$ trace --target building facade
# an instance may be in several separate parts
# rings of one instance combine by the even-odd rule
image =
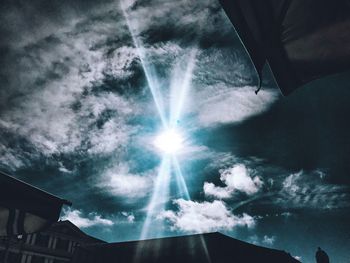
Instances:
[[[61,263],[70,262],[77,247],[79,246],[91,244],[106,243],[103,241],[92,237],[86,234],[82,231],[79,228],[69,221],[60,221],[55,223],[44,231],[36,233],[18,236],[10,238],[0,238],[0,262],[9,263]]]

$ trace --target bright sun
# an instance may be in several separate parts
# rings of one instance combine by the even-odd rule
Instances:
[[[154,144],[160,151],[166,154],[174,154],[174,155],[180,151],[183,146],[184,140],[180,133],[173,129],[169,129],[169,130],[164,131],[158,135],[155,139]]]

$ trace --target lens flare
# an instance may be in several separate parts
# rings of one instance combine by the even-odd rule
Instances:
[[[167,202],[170,201],[170,197],[172,179],[175,179],[178,192],[181,198],[190,200],[190,196],[180,164],[177,159],[180,154],[185,155],[190,145],[188,129],[183,131],[186,133],[180,133],[178,123],[184,119],[184,112],[190,96],[191,84],[194,69],[196,65],[198,50],[196,46],[190,47],[186,56],[182,57],[175,63],[171,73],[169,89],[163,89],[162,82],[157,73],[156,67],[152,64],[147,55],[147,49],[143,45],[142,40],[138,37],[141,33],[140,26],[135,16],[130,15],[130,5],[123,0],[119,2],[125,19],[125,25],[129,31],[132,40],[146,78],[147,83],[153,98],[154,103],[159,115],[162,129],[160,133],[154,137],[153,144],[154,148],[158,151],[161,162],[155,179],[154,188],[146,210],[146,217],[140,235],[141,240],[150,238],[156,236],[161,236],[165,222],[157,220],[157,216],[160,212],[165,211]],[[138,247],[135,254],[134,263],[139,263],[142,259],[142,247]],[[207,248],[204,240],[202,237],[202,246],[207,255]],[[169,99],[165,96],[164,92],[169,92]]]
[[[154,144],[158,150],[160,150],[163,154],[174,155],[175,155],[180,152],[184,145],[184,139],[180,133],[174,129],[170,129],[164,131],[158,135],[155,139]]]

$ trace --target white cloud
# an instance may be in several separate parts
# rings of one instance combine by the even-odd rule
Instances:
[[[94,13],[101,12],[97,17],[102,18],[94,23],[81,19],[78,26],[71,21],[65,25],[64,30],[56,30],[50,32],[50,37],[45,36],[22,43],[17,55],[20,59],[16,63],[16,76],[11,83],[15,87],[9,87],[7,96],[14,96],[15,91],[20,90],[20,99],[13,100],[0,115],[0,122],[6,124],[6,130],[27,139],[37,151],[45,155],[75,152],[91,135],[92,153],[105,151],[109,153],[120,144],[119,137],[122,141],[126,137],[120,121],[116,122],[115,127],[104,126],[100,133],[93,131],[91,124],[98,116],[97,112],[106,109],[116,110],[126,119],[130,106],[119,97],[110,93],[98,96],[90,95],[80,96],[95,84],[101,84],[106,74],[112,74],[115,79],[124,79],[129,73],[130,65],[137,60],[136,49],[127,46],[118,48],[106,59],[105,52],[106,45],[102,45],[98,48],[91,48],[100,41],[107,41],[116,31],[109,24],[107,17],[103,12],[109,12],[108,16],[114,15],[108,10],[101,10],[93,9]],[[77,101],[83,104],[81,112],[75,112],[70,106]],[[118,36],[122,37],[129,33],[124,30],[118,30]],[[113,20],[113,25],[125,22],[121,17],[120,20]],[[103,135],[109,139],[109,144],[102,140]],[[92,30],[98,27],[104,30]],[[114,137],[108,132],[115,132]],[[19,51],[25,49],[26,53]]]
[[[111,76],[117,76],[122,79],[125,79],[132,76],[133,73],[131,67],[132,67],[132,63],[137,59],[137,50],[133,47],[126,46],[122,46],[114,50],[114,51],[111,56],[111,57],[112,58],[107,60],[106,68],[104,69],[104,73],[105,73]]]
[[[279,91],[270,89],[262,89],[257,96],[255,93],[256,87],[247,86],[247,80],[252,74],[251,64],[244,59],[243,50],[239,50],[235,51],[231,48],[208,48],[199,52],[192,78],[192,86],[190,92],[190,97],[197,98],[188,103],[188,107],[189,113],[194,113],[198,120],[200,126],[209,127],[228,123],[241,122],[252,116],[259,114],[267,110],[279,97]],[[152,6],[138,5],[128,11],[131,26],[134,32],[141,34],[151,28],[155,29],[171,26],[175,24],[177,28],[193,29],[205,21],[207,26],[205,28],[201,27],[201,33],[205,35],[207,31],[217,34],[217,30],[210,25],[222,23],[220,34],[234,34],[232,27],[223,12],[216,12],[214,15],[212,11],[217,4],[212,1],[206,1],[202,3],[189,5],[186,1],[162,1],[161,5],[156,4],[157,1],[149,4],[158,6],[155,13],[154,9],[151,16],[148,11]],[[157,52],[157,56],[168,57],[168,55]],[[193,17],[193,12],[202,15]],[[147,54],[147,59],[151,59],[152,55]],[[177,9],[176,15],[172,10]],[[216,19],[215,23],[208,22]],[[178,17],[181,17],[180,25]],[[223,67],[228,70],[222,70]]]
[[[282,217],[288,218],[292,216],[293,214],[290,212],[284,212],[280,214]]]
[[[276,239],[276,236],[271,236],[265,235],[261,238],[257,235],[253,235],[248,238],[247,242],[257,245],[267,246],[271,246],[275,243]]]
[[[173,1],[169,0],[157,0],[153,1],[150,1],[146,4],[133,5],[138,1],[127,1],[124,5],[127,10],[132,27],[139,35],[152,28],[155,30],[160,30],[167,26],[170,30],[174,31],[174,27],[184,29],[181,33],[190,31],[190,33],[201,34],[206,35],[216,33],[216,35],[228,33],[232,32],[232,27],[221,9],[218,9],[219,5],[216,1],[206,0],[189,2],[186,0]],[[221,32],[217,32],[215,25],[220,24]],[[200,28],[200,32],[195,32],[194,30],[199,28]],[[212,13],[215,8],[219,12]],[[205,21],[206,27],[201,26]],[[181,34],[175,31],[174,33]]]
[[[126,146],[130,138],[138,129],[137,125],[126,125],[132,117],[148,114],[150,109],[154,110],[153,104],[146,101],[137,101],[136,97],[130,96],[126,98],[113,92],[98,91],[97,94],[84,94],[94,86],[103,85],[107,75],[116,80],[124,80],[132,77],[139,62],[137,49],[124,42],[120,42],[120,46],[114,47],[107,57],[104,50],[110,47],[105,43],[111,38],[122,39],[131,34],[122,26],[125,22],[122,16],[117,16],[121,20],[109,19],[114,13],[109,10],[104,10],[108,15],[101,13],[100,21],[92,23],[88,21],[79,21],[79,27],[72,25],[63,31],[56,32],[52,37],[55,41],[45,41],[41,39],[25,45],[29,51],[25,54],[20,54],[22,59],[18,62],[19,82],[18,87],[22,95],[20,99],[0,113],[0,124],[8,131],[27,139],[38,152],[48,156],[59,153],[68,153],[77,152],[82,147],[88,146],[88,152],[92,154],[109,154],[121,147]],[[153,59],[155,64],[169,65],[179,53],[183,52],[183,48],[176,44],[170,42],[148,47],[144,51]],[[97,129],[94,125],[102,113],[107,110],[113,111],[117,114]],[[81,105],[79,110],[73,110],[72,105],[77,102]],[[134,88],[130,86],[127,92],[132,93]],[[11,156],[6,156],[8,160],[12,160]],[[51,80],[49,75],[56,75]],[[40,87],[35,83],[40,80]]]
[[[259,245],[259,237],[256,235],[252,235],[254,236],[250,236],[247,241],[247,242],[251,243],[255,245]]]
[[[209,127],[218,126],[223,124],[238,123],[258,114],[265,112],[279,97],[278,91],[274,89],[262,89],[256,96],[255,91],[257,89],[246,80],[254,75],[251,65],[245,58],[243,54],[244,51],[239,49],[233,50],[230,48],[208,48],[200,53],[193,78],[193,89],[191,94],[196,100],[192,102],[192,110],[195,114],[198,120],[200,126]]]
[[[105,172],[99,179],[98,186],[104,190],[108,191],[111,195],[127,198],[141,198],[145,196],[152,190],[153,180],[149,174],[145,174],[139,175],[130,173],[128,165],[125,162]]]
[[[219,198],[219,199],[230,198],[235,191],[238,191],[250,195],[256,194],[261,189],[263,185],[263,181],[257,176],[252,177],[250,174],[250,170],[246,168],[246,166],[242,164],[239,164],[232,167],[225,169],[220,170],[220,180],[227,186],[223,187],[218,187],[211,183],[205,182],[203,187],[204,193],[208,196]]]
[[[62,162],[57,163],[59,164],[58,170],[63,173],[70,174],[68,173],[72,173],[72,171],[68,169],[64,166]]]
[[[315,171],[315,172],[320,178],[321,179],[325,179],[326,175],[326,173],[320,169],[318,170]]]
[[[276,240],[276,236],[270,236],[264,235],[263,240],[262,238],[262,243],[266,245],[269,245],[270,246],[274,244]]]
[[[198,119],[200,124],[206,127],[238,122],[243,121],[252,116],[262,113],[268,109],[272,103],[276,101],[278,97],[276,92],[269,90],[261,90],[257,96],[253,91],[257,88],[251,87],[243,87],[239,88],[235,87],[227,87],[227,83],[222,83],[221,85],[212,87],[207,87],[197,94],[198,98],[201,98],[196,100],[201,104],[195,106],[198,110]]]
[[[110,154],[129,142],[137,128],[125,123],[136,115],[144,113],[146,104],[152,107],[153,103],[145,103],[141,105],[137,101],[107,92],[99,95],[85,94],[95,85],[103,84],[107,75],[117,80],[124,80],[132,76],[139,61],[137,49],[127,40],[130,36],[118,6],[114,4],[103,4],[93,9],[85,16],[67,15],[66,23],[58,25],[51,24],[32,35],[16,34],[23,36],[13,47],[18,58],[11,71],[16,73],[12,86],[7,88],[4,94],[9,97],[15,97],[13,90],[22,94],[0,114],[0,121],[7,124],[6,130],[29,141],[38,153],[48,156],[55,154],[76,153],[87,149],[90,154]],[[252,89],[248,88],[254,96],[243,94],[247,89],[231,89],[232,75],[221,69],[234,61],[231,48],[222,53],[215,48],[209,51],[199,50],[193,78],[195,83],[190,95],[194,98],[192,108],[188,113],[192,114],[194,108],[202,125],[208,126],[240,120],[265,107],[260,104],[268,97],[269,91],[262,90],[256,97]],[[211,23],[200,31],[218,34],[215,26],[219,20],[223,25],[220,32],[233,33],[231,25],[222,11],[213,12],[219,4],[209,0],[204,2],[190,4],[186,1],[175,2],[167,1],[160,5],[156,2],[136,6],[129,10],[131,22],[135,22],[137,34],[142,35],[150,29],[158,29],[166,25],[179,27],[179,17],[182,17],[180,27],[196,31],[196,27],[209,19]],[[143,50],[152,65],[168,65],[163,68],[167,73],[180,56],[187,60],[187,50],[173,41],[166,41],[152,45],[144,45]],[[93,125],[104,110],[113,110],[118,114],[97,129]],[[240,94],[245,101],[223,115],[222,111],[231,101],[227,101],[233,90],[236,97]],[[187,156],[202,158],[203,146],[188,148]],[[3,162],[9,161],[14,168],[24,165],[22,157],[15,160],[11,154],[7,154]],[[81,110],[72,110],[72,104],[80,102]],[[241,61],[236,64],[242,72]],[[126,7],[135,5],[132,0]],[[210,82],[222,79],[214,85]],[[158,78],[161,83],[169,80],[165,80]],[[193,16],[194,11],[201,16]],[[115,39],[120,40],[113,44]]]
[[[89,213],[85,218],[80,210],[76,210],[68,208],[63,210],[64,215],[62,217],[61,215],[61,220],[68,220],[75,224],[77,226],[81,228],[88,228],[94,226],[111,226],[115,223],[114,222],[108,219],[102,218],[102,216],[95,213]]]
[[[187,232],[196,232],[200,233],[223,230],[231,230],[238,226],[254,227],[255,223],[255,219],[251,216],[247,214],[244,214],[240,216],[234,215],[226,206],[224,202],[216,200],[212,202],[197,202],[189,200],[179,199],[173,201],[179,210],[176,212],[169,210],[161,213],[158,218],[168,220],[172,225],[172,229]]]
[[[88,150],[89,153],[94,154],[109,154],[113,152],[113,151],[126,145],[129,143],[130,133],[133,129],[132,127],[129,127],[122,122],[114,118],[109,120],[104,124],[102,128],[91,131],[90,138],[91,147]]]
[[[129,223],[134,223],[135,219],[135,217],[133,213],[131,213],[123,211],[121,214],[125,217],[126,217],[126,218]]]
[[[212,152],[211,156],[211,162],[207,165],[207,169],[216,169],[218,168],[223,169],[223,168],[232,166],[233,163],[237,163],[238,161],[237,157],[235,156],[230,152]]]
[[[133,215],[128,215],[127,219],[129,223],[130,222],[131,223],[135,221],[135,216]]]
[[[294,256],[295,259],[299,261],[303,260],[302,259],[302,257],[300,256]]]
[[[208,196],[214,197],[219,199],[223,199],[230,198],[232,194],[232,190],[226,187],[218,187],[216,186],[212,183],[205,182],[203,188],[205,195]]]
[[[251,195],[257,193],[261,188],[263,184],[262,180],[257,176],[256,176],[252,178],[249,173],[249,171],[244,164],[240,164],[232,167],[228,169],[223,170],[222,169],[220,178],[229,188],[243,192],[249,195]]]
[[[317,175],[317,172],[306,173],[301,171],[299,172],[288,175],[282,182],[278,197],[274,199],[274,202],[286,208],[302,208],[325,209],[333,209],[349,207],[350,194],[349,187],[345,186],[331,184],[327,183],[324,179]]]
[[[283,190],[289,192],[293,194],[297,192],[300,188],[298,184],[298,179],[299,181],[300,177],[303,173],[301,170],[300,172],[292,174],[285,178],[285,179],[282,184],[283,186]]]
[[[0,164],[10,170],[15,170],[23,166],[24,166],[25,163],[24,162],[16,152],[15,150],[7,148],[7,147],[1,144],[1,141],[0,143]]]
[[[201,126],[209,127],[229,123],[240,122],[250,117],[265,111],[278,99],[280,93],[276,90],[266,89],[262,89],[257,96],[255,93],[256,87],[247,86],[247,79],[253,75],[251,65],[244,57],[244,50],[234,50],[230,47],[226,48],[208,48],[199,52],[193,76],[193,81],[191,89],[191,97],[197,98],[191,102],[191,111],[195,113]],[[149,8],[142,6],[134,12],[130,12],[133,22],[139,32],[148,29],[144,27],[158,28],[165,23],[169,26],[174,24],[178,27],[192,25],[189,27],[194,28],[205,21],[207,26],[201,29],[202,34],[206,35],[206,31],[218,33],[216,29],[210,25],[221,23],[221,30],[218,34],[235,34],[224,12],[218,12],[214,14],[211,10],[215,9],[216,2],[210,1],[206,1],[190,5],[186,1],[166,2],[162,1],[161,8],[149,15]],[[199,16],[193,17],[194,8],[197,14],[202,14]],[[179,13],[181,18],[180,26],[178,18]],[[170,10],[177,9],[176,14]],[[140,17],[144,18],[140,24]],[[211,24],[212,20],[216,20],[216,22]],[[162,21],[160,25],[157,21]]]

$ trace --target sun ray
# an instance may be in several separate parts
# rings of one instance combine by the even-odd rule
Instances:
[[[173,167],[174,165],[176,179],[177,185],[179,189],[181,196],[187,200],[191,200],[187,185],[184,178],[181,168],[178,161],[176,157],[174,156],[172,159]]]
[[[125,7],[121,0],[121,8],[136,49],[148,83],[150,90],[164,129],[166,130],[175,129],[182,115],[185,102],[188,95],[196,60],[198,49],[194,47],[190,52],[185,71],[182,71],[180,62],[177,68],[175,68],[170,86],[170,90],[171,94],[169,104],[169,119],[166,118],[160,87],[155,70],[147,61],[145,51],[135,33]],[[173,168],[174,171],[176,183],[181,196],[187,200],[191,200],[187,185],[182,172],[181,167],[175,154],[165,151],[160,165],[153,191],[147,210],[147,214],[142,229],[140,237],[141,240],[148,238],[152,221],[157,213],[164,210],[166,202],[169,198],[170,176]],[[201,237],[202,246],[209,263],[210,259],[205,240]],[[136,252],[134,261],[138,262],[142,248],[140,247]]]
[[[141,42],[137,37],[132,26],[123,1],[121,1],[120,4],[127,26],[134,43],[134,45],[137,51],[141,64],[147,80],[148,85],[151,91],[152,95],[154,101],[163,126],[167,128],[168,124],[166,120],[161,91],[160,92],[160,87],[155,70],[147,61],[145,52]]]
[[[180,71],[180,65],[177,66],[174,73],[174,77],[171,84],[171,88],[170,111],[170,115],[169,120],[170,126],[176,126],[177,123],[181,116],[184,104],[186,100],[190,86],[192,78],[192,74],[195,66],[196,57],[198,50],[197,48],[193,48],[190,52],[185,72]]]
[[[170,171],[171,165],[169,157],[164,157],[161,163],[156,180],[153,193],[149,204],[147,208],[147,213],[146,218],[144,222],[140,237],[141,240],[148,238],[149,229],[153,218],[157,212],[164,210],[164,206],[169,197],[169,189]]]

